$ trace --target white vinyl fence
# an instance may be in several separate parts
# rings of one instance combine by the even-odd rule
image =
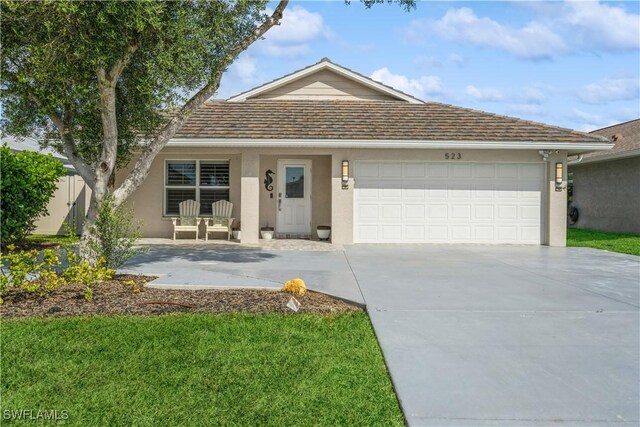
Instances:
[[[35,222],[35,229],[34,234],[59,235],[63,235],[67,233],[68,227],[75,229],[77,233],[81,233],[82,224],[88,208],[91,194],[91,190],[79,175],[61,177],[58,182],[58,186],[48,205],[48,209],[49,215],[41,217]]]

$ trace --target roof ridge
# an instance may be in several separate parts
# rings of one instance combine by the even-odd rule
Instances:
[[[386,89],[410,98],[423,104],[425,101],[417,97],[378,81],[345,66],[333,62],[327,57],[323,57],[317,62],[304,67],[279,77],[227,98],[227,100],[240,97],[245,94],[252,92],[258,89],[269,85],[280,80],[284,80],[291,76],[302,72],[312,67],[317,66],[322,63],[326,63],[338,68],[346,71],[377,85],[381,86]],[[399,98],[401,97],[395,96]]]

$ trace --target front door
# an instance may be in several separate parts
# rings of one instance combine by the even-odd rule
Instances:
[[[288,234],[311,235],[311,160],[278,160],[278,166],[277,179],[278,185],[277,216],[276,233],[281,234]]]

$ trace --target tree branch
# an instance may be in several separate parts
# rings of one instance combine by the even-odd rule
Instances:
[[[77,147],[69,129],[70,117],[66,112],[64,118],[54,111],[45,111],[46,109],[39,98],[32,92],[21,93],[3,88],[0,89],[3,94],[29,99],[43,111],[55,126],[57,130],[63,145],[63,151],[67,158],[89,186],[93,188],[95,184],[95,177],[94,172],[91,168],[82,158],[77,155]]]
[[[152,163],[156,156],[184,123],[191,114],[212,96],[213,96],[219,87],[220,81],[225,70],[241,52],[245,50],[274,26],[279,24],[283,16],[284,11],[288,4],[289,0],[281,0],[270,17],[248,36],[230,49],[209,79],[208,83],[194,95],[182,106],[177,114],[173,116],[146,148],[138,159],[134,167],[120,187],[113,192],[116,205],[124,202],[127,198],[145,179]]]

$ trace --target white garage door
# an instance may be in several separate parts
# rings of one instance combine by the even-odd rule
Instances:
[[[356,162],[354,171],[355,185],[354,242],[359,243],[402,243],[419,242],[540,244],[542,240],[542,210],[545,167],[543,163],[487,163],[417,162]]]

